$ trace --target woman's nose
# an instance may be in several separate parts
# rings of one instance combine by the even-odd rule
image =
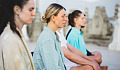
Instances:
[[[87,22],[85,19],[84,23],[86,24]]]
[[[32,14],[32,16],[35,16],[35,11],[33,11]]]
[[[68,21],[68,18],[66,16],[65,20]]]

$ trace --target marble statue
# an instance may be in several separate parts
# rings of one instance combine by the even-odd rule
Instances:
[[[108,48],[111,50],[116,50],[120,51],[120,6],[119,8],[118,19],[114,22],[114,26],[113,39],[112,43],[109,44]]]
[[[102,29],[101,31],[103,24],[103,19],[101,14],[101,10],[100,7],[96,7],[95,14],[92,20],[92,23],[90,24],[89,25],[88,29],[89,27],[89,31],[88,31],[90,35],[102,35]]]

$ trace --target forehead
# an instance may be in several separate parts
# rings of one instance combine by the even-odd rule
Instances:
[[[30,0],[27,2],[28,3],[23,6],[25,7],[29,7],[27,8],[31,7],[35,7],[35,5],[34,0]]]
[[[66,15],[66,11],[63,9],[62,8],[58,14],[59,15]]]

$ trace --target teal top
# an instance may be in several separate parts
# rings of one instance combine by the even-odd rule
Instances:
[[[64,57],[61,47],[61,43],[60,43],[58,35],[52,31],[52,30],[47,27],[44,27],[44,29],[42,33],[40,35],[38,39],[37,44],[34,51],[33,58],[34,63],[35,67],[35,70],[66,70],[66,67],[64,61]]]
[[[82,33],[80,32],[81,31],[76,28],[74,27],[73,26],[67,38],[68,43],[74,47],[78,49],[86,55],[87,55],[86,47],[84,39]]]

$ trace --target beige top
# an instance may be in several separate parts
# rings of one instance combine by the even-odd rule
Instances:
[[[7,28],[6,26],[3,32],[0,36],[0,70],[35,70],[33,63],[32,57],[28,50],[28,49],[23,38],[20,38],[16,33],[12,33],[14,32],[10,29],[10,25],[8,22]]]

